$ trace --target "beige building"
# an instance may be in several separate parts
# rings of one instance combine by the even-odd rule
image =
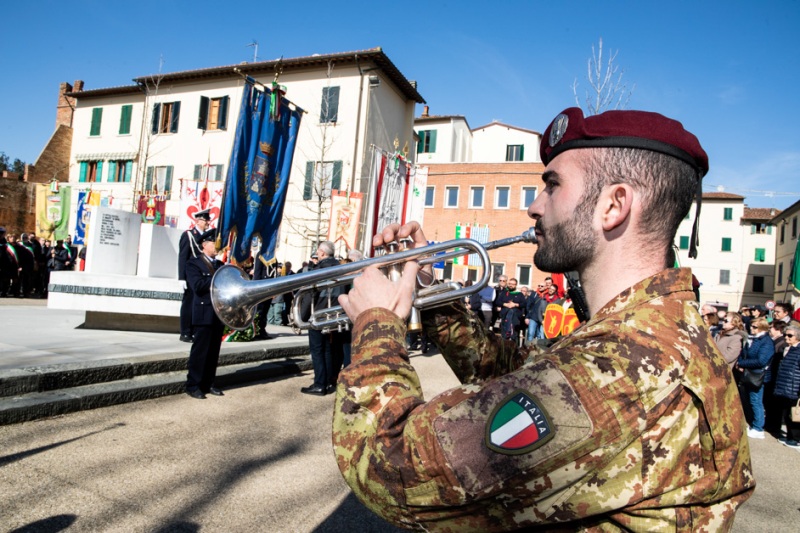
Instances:
[[[747,208],[743,196],[722,192],[703,193],[699,230],[700,242],[697,259],[689,259],[688,255],[691,232],[697,206],[693,204],[689,214],[680,225],[676,238],[680,266],[690,267],[701,284],[700,291],[701,301],[722,308],[738,310],[741,305],[763,305],[773,294],[775,255],[775,228],[771,220],[778,212],[777,210]]]
[[[89,188],[114,197],[113,207],[132,211],[141,192],[156,189],[167,194],[166,217],[179,217],[181,184],[208,176],[210,181],[223,181],[227,173],[246,74],[268,87],[279,72],[278,82],[286,88],[286,98],[305,111],[300,127],[276,257],[299,266],[327,236],[331,188],[365,193],[368,188],[372,145],[393,153],[397,147],[413,152],[414,136],[413,126],[415,103],[424,103],[413,82],[408,81],[380,48],[362,51],[319,55],[137,77],[131,86],[75,91],[66,94],[75,101],[69,180],[74,192],[72,204],[74,228],[77,192]]]
[[[800,200],[770,220],[770,222],[776,229],[775,258],[774,273],[775,285],[772,297],[775,302],[787,302],[792,304],[795,309],[800,305],[800,289],[792,283],[790,278],[793,268],[800,268],[794,263],[798,242],[798,234],[800,230],[798,226],[800,215]]]

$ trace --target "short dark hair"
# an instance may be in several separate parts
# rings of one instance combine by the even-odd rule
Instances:
[[[787,326],[787,323],[784,322],[779,320],[773,320],[772,324],[771,322],[771,327],[782,334]]]
[[[586,195],[591,194],[593,200],[590,205],[595,204],[603,187],[607,185],[625,183],[630,185],[643,196],[642,218],[638,229],[644,234],[654,237],[667,246],[671,246],[679,225],[689,211],[696,193],[699,179],[696,170],[686,163],[676,158],[657,152],[632,148],[591,148],[585,169],[588,176]]]
[[[794,311],[792,304],[784,302],[780,302],[775,304],[773,310],[779,308],[783,309],[788,315],[792,315]]]

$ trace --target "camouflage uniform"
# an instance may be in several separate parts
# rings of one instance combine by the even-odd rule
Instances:
[[[355,494],[373,511],[399,526],[436,531],[498,531],[547,524],[546,529],[613,531],[621,529],[644,530],[710,531],[731,529],[736,508],[751,495],[755,484],[739,398],[727,367],[696,310],[689,269],[668,269],[627,289],[603,307],[589,322],[541,354],[523,351],[491,334],[469,317],[459,303],[424,314],[426,328],[463,384],[424,403],[417,376],[404,348],[405,323],[387,309],[370,309],[357,319],[353,332],[353,363],[340,375],[333,425],[333,443],[339,467]],[[489,427],[497,410],[521,393],[538,406],[544,421],[539,440],[518,454],[491,450]]]

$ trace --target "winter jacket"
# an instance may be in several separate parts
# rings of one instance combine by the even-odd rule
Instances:
[[[764,383],[771,382],[772,378],[771,372],[769,367],[771,360],[774,355],[774,343],[770,336],[766,333],[762,333],[754,338],[753,342],[749,346],[745,344],[745,348],[737,363],[740,368],[747,368],[755,370],[765,369]]]
[[[742,348],[747,339],[746,332],[736,329],[732,329],[727,332],[723,331],[715,337],[715,341],[726,362],[732,368],[738,359],[742,352]]]
[[[800,345],[796,345],[790,348],[782,360],[777,372],[775,388],[773,393],[774,395],[789,398],[795,400],[800,396]]]

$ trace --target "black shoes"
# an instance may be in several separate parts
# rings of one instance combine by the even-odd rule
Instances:
[[[328,394],[335,393],[336,389],[336,386],[334,385],[327,385],[325,389],[325,394]]]
[[[211,387],[207,393],[216,396],[224,396],[224,394],[220,389],[213,387]]]
[[[253,337],[253,340],[269,340],[275,338],[265,333],[261,333]]]
[[[187,389],[186,394],[193,398],[198,399],[206,399],[206,395],[201,391],[198,389],[190,391],[188,390]]]
[[[183,342],[191,343],[193,342],[193,338],[190,336],[185,335],[181,334],[179,340]]]
[[[315,385],[310,386],[301,388],[301,393],[314,395],[323,396],[327,393],[327,388]]]

